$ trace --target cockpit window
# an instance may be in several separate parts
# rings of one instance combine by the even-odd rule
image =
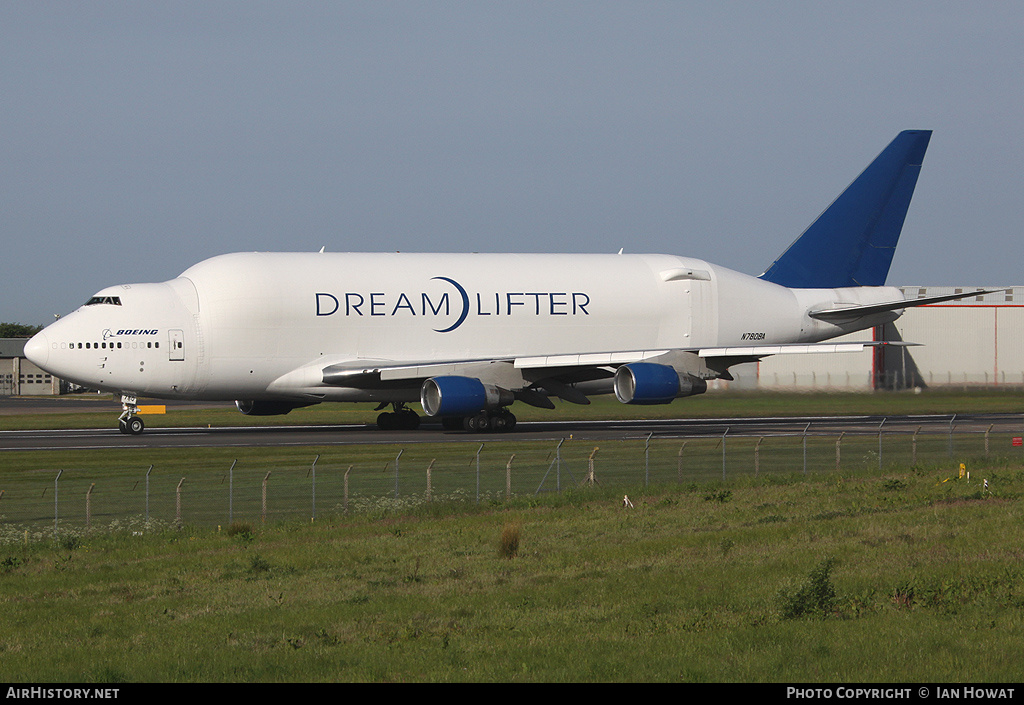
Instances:
[[[120,306],[121,302],[120,297],[112,296],[94,296],[87,301],[85,305],[88,306],[100,304],[115,305]]]

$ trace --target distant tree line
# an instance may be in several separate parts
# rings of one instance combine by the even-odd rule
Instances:
[[[31,337],[42,330],[43,326],[34,326],[17,323],[0,322],[0,338],[10,338]]]

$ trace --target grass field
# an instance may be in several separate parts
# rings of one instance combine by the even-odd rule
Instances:
[[[583,489],[478,507],[467,503],[394,506],[384,502],[357,515],[261,527],[243,524],[216,530],[128,528],[55,541],[0,547],[0,650],[4,680],[45,682],[210,681],[493,681],[1008,682],[1024,677],[1018,649],[1024,634],[1021,494],[1024,472],[993,474],[990,489],[911,472],[880,477],[749,478],[726,484],[625,488],[635,508],[621,507],[622,490]]]
[[[505,500],[503,472],[491,472],[480,503],[473,501],[474,457],[467,444],[434,444],[402,452],[401,493],[394,498],[392,464],[399,448],[321,449],[316,448],[4,453],[0,480],[0,587],[0,678],[10,682],[310,682],[314,681],[735,682],[1016,682],[1024,676],[1018,649],[1024,634],[1024,464],[1019,457],[986,457],[958,442],[956,458],[946,458],[944,439],[936,462],[911,464],[905,451],[887,448],[884,468],[873,455],[877,440],[849,446],[841,472],[824,466],[798,473],[795,449],[761,446],[761,473],[733,471],[722,481],[721,451],[708,446],[706,463],[678,472],[676,444],[660,450],[664,461],[645,485],[638,444],[601,448],[598,487],[580,487],[577,475],[534,494],[540,473],[525,478]],[[925,394],[842,399],[828,406],[835,413],[942,413],[1010,410],[1012,394],[953,395],[944,400]],[[260,479],[296,488],[295,501],[309,507],[310,463],[318,452],[317,520],[272,512],[264,525],[254,509]],[[64,467],[60,499],[78,512],[88,483],[96,483],[94,530],[76,524],[51,531],[55,469]],[[175,529],[167,512],[175,484],[186,474],[193,494],[223,521],[188,518]],[[29,531],[10,511],[19,495],[37,497],[46,529]],[[341,474],[350,465],[367,481],[346,515],[339,505]],[[137,503],[125,515],[104,516],[102,500],[114,482]],[[785,395],[755,415],[794,413],[824,399]],[[225,514],[226,469],[234,459],[240,488],[233,524]],[[140,498],[147,466],[153,464],[153,521],[142,522]],[[564,446],[567,467],[579,475],[592,446]],[[926,411],[868,411],[879,397],[910,405],[935,404]],[[510,453],[526,454],[526,444],[487,444],[499,470]],[[730,444],[730,461],[749,466],[755,439]],[[422,469],[436,458],[434,497],[426,502]],[[820,455],[834,464],[834,441],[822,438]],[[974,480],[958,479],[954,467],[965,458]],[[551,448],[541,448],[533,464],[550,468]],[[720,404],[756,405],[742,396]]]

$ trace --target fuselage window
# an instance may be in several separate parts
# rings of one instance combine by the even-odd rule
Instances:
[[[90,349],[90,343],[87,342],[85,345],[86,349]]]
[[[147,348],[152,348],[152,342],[148,342],[147,344]]]
[[[119,341],[117,344],[117,348],[120,349],[121,349],[122,345]]]

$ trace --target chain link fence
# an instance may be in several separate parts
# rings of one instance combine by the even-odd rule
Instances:
[[[1024,464],[1024,448],[1014,433],[954,432],[952,423],[947,433],[908,431],[865,433],[774,435],[711,435],[682,438],[644,437],[605,441],[576,440],[430,444],[341,446],[302,464],[275,461],[272,449],[235,462],[190,462],[189,466],[114,467],[104,471],[68,468],[0,474],[0,543],[24,541],[69,531],[122,529],[141,531],[150,526],[254,524],[300,520],[313,521],[354,512],[392,511],[424,503],[457,501],[499,503],[505,500],[593,485],[635,492],[641,488],[671,484],[709,483],[749,476],[837,473],[883,473],[915,467],[947,476],[957,473],[962,462],[966,469]]]

